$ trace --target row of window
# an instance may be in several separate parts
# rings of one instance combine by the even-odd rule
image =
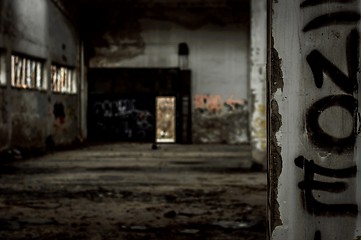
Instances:
[[[34,60],[22,57],[12,55],[11,60],[11,85],[14,87],[24,88],[41,89],[45,89],[46,85],[44,84],[42,75],[43,69],[43,65],[41,62]]]
[[[77,92],[77,88],[74,74],[74,70],[71,69],[66,67],[54,65],[51,65],[51,81],[52,85],[51,87],[54,92],[69,93],[75,93]]]
[[[47,90],[47,82],[44,77],[44,63],[41,61],[27,57],[20,56],[16,55],[11,55],[11,87],[30,89]],[[72,94],[77,93],[77,84],[74,69],[68,67],[52,64],[50,70],[51,90],[55,92]],[[5,76],[4,78],[3,73],[0,77],[0,84],[5,85],[6,83]],[[0,67],[4,66],[4,64],[0,64]]]

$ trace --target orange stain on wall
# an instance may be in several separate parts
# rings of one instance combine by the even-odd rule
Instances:
[[[233,99],[233,96],[230,96],[225,102],[220,95],[210,95],[206,94],[208,95],[196,95],[195,98],[195,109],[201,109],[209,111],[207,112],[217,113],[221,112],[224,105],[227,104],[232,110],[236,110],[237,105],[244,105],[246,101],[242,100],[237,100]]]

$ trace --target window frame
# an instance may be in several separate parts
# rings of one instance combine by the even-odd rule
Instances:
[[[12,88],[21,89],[33,90],[46,91],[47,89],[47,83],[46,78],[44,74],[46,66],[46,61],[43,59],[15,52],[12,52],[10,59],[11,71],[11,75],[10,84]]]
[[[76,71],[75,67],[69,66],[52,62],[50,65],[50,87],[52,92],[58,94],[69,94],[73,95],[78,93],[78,88],[77,84]],[[58,76],[54,79],[55,75]]]

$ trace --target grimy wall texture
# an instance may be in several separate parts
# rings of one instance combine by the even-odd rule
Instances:
[[[240,4],[235,1],[203,2],[195,2],[193,6],[187,2],[180,6],[168,0],[153,6],[149,0],[149,5],[139,6],[128,3],[123,6],[119,5],[116,17],[109,16],[109,21],[102,23],[89,23],[87,40],[90,51],[89,68],[174,68],[179,66],[178,45],[182,43],[187,43],[189,49],[188,62],[188,68],[191,72],[191,83],[193,118],[192,125],[193,142],[197,143],[243,143],[249,141],[248,130],[248,105],[247,101],[249,94],[249,23],[249,4]],[[89,9],[88,14],[100,15],[99,10]]]
[[[360,131],[360,114],[358,104],[360,97],[359,85],[360,73],[360,1],[292,0],[270,1],[269,13],[271,18],[270,32],[272,36],[269,40],[270,48],[270,67],[271,77],[269,82],[271,115],[270,116],[270,148],[269,165],[271,189],[269,193],[270,225],[269,237],[276,240],[334,239],[338,240],[361,239],[361,216],[359,212],[361,201],[361,175],[358,170],[361,163],[359,129]]]
[[[73,143],[79,136],[79,116],[78,95],[74,93],[56,93],[52,91],[50,66],[55,64],[72,68],[76,80],[79,64],[79,40],[78,35],[73,25],[51,1],[45,0],[33,0],[29,1],[17,0],[0,0],[0,58],[1,62],[0,67],[1,74],[0,89],[0,151],[10,148],[17,148],[28,149],[32,148],[45,149],[47,144],[52,146]],[[33,72],[30,61],[26,68],[18,66],[18,72],[23,85],[14,86],[12,82],[15,74],[12,68],[12,63],[14,55],[34,60],[43,64],[40,73],[43,82],[40,87],[29,84],[28,79]],[[26,65],[25,60],[21,64]]]

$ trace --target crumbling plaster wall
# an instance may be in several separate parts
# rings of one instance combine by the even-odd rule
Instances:
[[[51,1],[45,0],[34,0],[30,1],[16,0],[0,0],[0,7],[0,54],[1,61],[0,70],[3,83],[0,87],[0,151],[10,148],[33,149],[33,148],[42,149],[46,148],[46,142],[52,144],[68,144],[76,140],[78,136],[78,95],[55,94],[50,89],[50,67],[51,63],[78,68],[78,36],[69,19],[65,17]],[[44,63],[43,78],[48,87],[44,90],[15,88],[11,86],[11,57],[12,53],[23,55],[40,60]],[[55,104],[63,106],[64,115],[61,120],[55,115]]]
[[[242,19],[232,19],[232,14],[223,14],[221,9],[218,13],[213,11],[214,16],[213,20],[207,17],[198,9],[198,15],[191,11],[186,11],[182,9],[169,11],[165,19],[154,19],[154,13],[147,12],[137,18],[126,18],[120,23],[109,24],[99,36],[100,26],[96,30],[98,38],[94,35],[90,44],[90,48],[93,53],[90,57],[90,67],[162,68],[169,67],[178,67],[178,43],[187,42],[190,51],[189,58],[189,68],[192,72],[193,126],[192,125],[193,142],[241,143],[248,142],[248,114],[247,99],[248,95],[249,47],[249,21],[247,13]],[[182,11],[183,15],[178,12]]]

